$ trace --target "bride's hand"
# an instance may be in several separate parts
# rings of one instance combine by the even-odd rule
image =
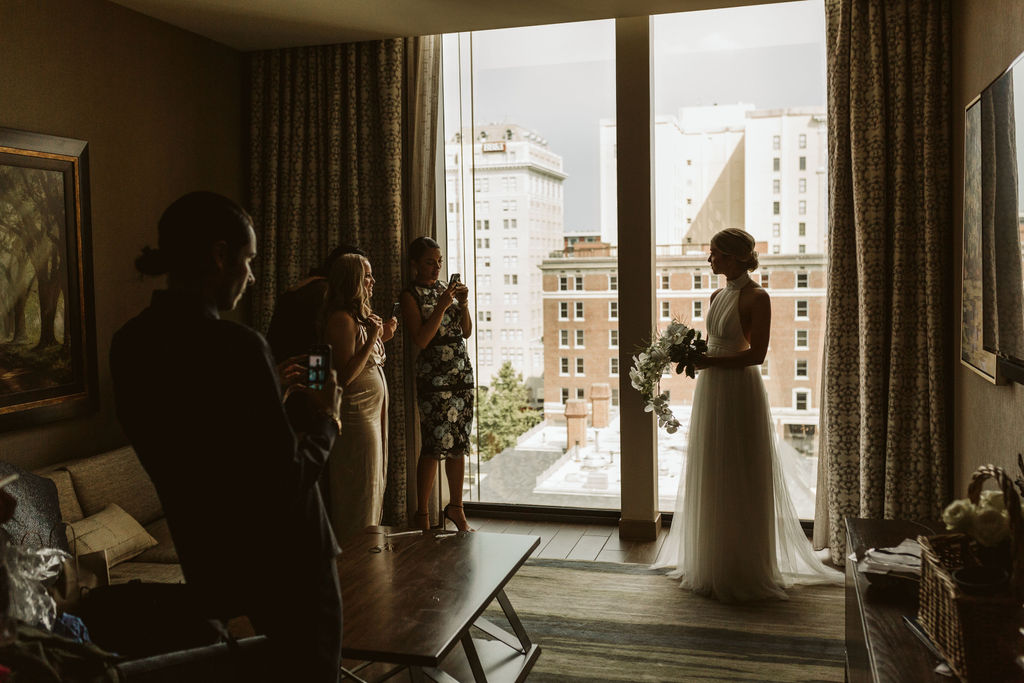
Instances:
[[[694,361],[694,365],[695,369],[700,370],[712,366],[712,359],[706,355],[701,355],[698,359]]]

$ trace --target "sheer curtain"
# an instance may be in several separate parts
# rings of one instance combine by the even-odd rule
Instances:
[[[825,438],[821,494],[827,495],[827,515],[819,515],[816,541],[828,540],[835,563],[845,561],[845,516],[937,520],[949,491],[951,393],[951,308],[953,282],[950,160],[951,56],[951,16],[949,0],[826,0],[829,155],[829,264],[825,356]]]
[[[249,57],[249,204],[258,229],[258,254],[250,315],[257,329],[266,329],[279,293],[304,277],[339,243],[357,244],[369,254],[376,280],[374,309],[388,312],[404,284],[405,246],[415,236],[434,233],[433,198],[440,54],[439,37],[423,37],[254,52]],[[388,343],[385,373],[390,388],[389,433],[390,452],[384,522],[403,526],[415,502],[407,499],[410,477],[415,477],[415,403],[408,391],[407,345],[401,333]]]

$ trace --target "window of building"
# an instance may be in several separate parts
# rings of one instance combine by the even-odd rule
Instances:
[[[518,284],[518,274],[504,274],[504,285],[514,285]],[[489,286],[489,284],[485,286]]]
[[[617,291],[618,287],[617,275],[609,275],[609,291]]]
[[[702,307],[703,301],[697,300],[692,302],[692,320],[698,320],[702,319]]]
[[[491,311],[478,310],[478,321],[483,322],[491,322]]]
[[[619,331],[614,329],[609,331],[609,348],[618,348],[619,344]]]
[[[808,378],[808,361],[805,359],[799,359],[795,361],[795,374],[796,378]]]
[[[575,362],[576,376],[584,376],[584,358],[580,357],[576,357]]]
[[[781,191],[781,179],[774,179],[772,182],[772,190],[774,194],[779,194]]]
[[[809,392],[802,390],[794,391],[794,406],[796,410],[807,410],[809,406]]]
[[[569,330],[563,329],[559,331],[559,348],[567,348],[569,345]]]
[[[609,360],[609,372],[611,376],[618,376],[619,372],[619,357],[611,357]]]
[[[664,290],[670,289],[670,276],[667,274],[662,274],[660,277],[660,288]]]
[[[577,348],[584,348],[584,330],[578,328],[575,332],[575,344]]]
[[[806,193],[807,183],[806,178],[800,178],[798,181],[798,193]]]
[[[611,406],[619,406],[619,392],[618,388],[612,388],[611,393]]]
[[[771,169],[775,172],[779,172],[781,167],[780,157],[774,157],[773,160],[773,169]]]
[[[476,241],[477,248],[490,248],[490,242],[489,238],[477,238]]]
[[[796,342],[795,349],[808,349],[808,330],[804,329],[798,329],[795,334],[796,338]]]
[[[780,207],[780,202],[778,201],[774,201],[773,204],[773,215],[780,215],[781,212]]]
[[[576,399],[580,400],[584,400],[585,396],[585,391],[583,387],[577,387],[576,390]]]
[[[804,244],[799,244],[798,247],[798,253],[801,254],[805,254],[806,252],[806,245]]]
[[[798,148],[802,149],[806,148],[807,144],[807,138],[806,134],[799,134],[798,139]]]
[[[703,289],[703,276],[699,273],[695,273],[693,276],[693,289]]]
[[[565,387],[561,387],[561,403],[564,405],[567,401],[569,397],[569,389]]]
[[[808,304],[808,300],[796,300],[795,304],[796,308],[796,319],[804,319],[808,318],[809,307]]]
[[[584,320],[584,306],[583,302],[574,302],[575,306],[575,312],[574,316],[576,320]]]
[[[614,301],[609,303],[609,320],[618,320],[618,302]]]
[[[772,149],[776,151],[780,150],[781,146],[781,136],[775,134],[772,138]]]
[[[569,357],[560,357],[559,362],[559,375],[569,375]]]
[[[798,236],[806,236],[806,223],[804,222],[799,222],[798,225]]]
[[[660,303],[661,317],[662,320],[671,320],[671,306],[669,301],[663,301]]]
[[[760,371],[763,378],[769,378],[769,361],[766,357],[762,363],[760,367]]]
[[[568,302],[559,302],[559,320],[569,320],[569,306]]]
[[[796,274],[796,288],[808,288],[808,274],[805,272],[800,272]]]
[[[762,288],[768,288],[770,279],[768,272],[760,272],[760,283]]]
[[[806,200],[799,200],[798,205],[798,215],[806,215],[807,204]]]
[[[780,223],[772,223],[772,236],[776,238],[780,237],[781,233],[781,228]]]
[[[583,276],[577,275],[574,279],[575,290],[580,291],[584,290],[583,281]]]
[[[568,291],[568,277],[563,275],[558,277],[559,283],[559,291]]]
[[[780,245],[776,244],[772,246],[772,253],[776,255],[781,253],[781,249]]]
[[[800,171],[806,170],[806,157],[804,156],[800,156],[799,159],[798,163],[798,167]]]

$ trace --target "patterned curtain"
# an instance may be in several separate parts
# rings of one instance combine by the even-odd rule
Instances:
[[[949,0],[826,0],[829,151],[829,268],[825,352],[826,375],[823,418],[826,435],[823,462],[827,496],[827,531],[820,529],[817,538],[827,536],[834,562],[842,565],[845,555],[845,516],[937,520],[949,492],[950,436],[952,293],[953,282],[950,160],[951,58],[951,16]]]
[[[440,41],[435,35],[426,37],[254,52],[249,57],[249,205],[258,230],[258,258],[254,265],[256,282],[251,302],[251,318],[256,329],[266,329],[278,295],[310,272],[336,246],[343,243],[358,245],[369,254],[376,280],[373,309],[386,316],[403,286],[405,245],[416,235],[436,233],[432,215],[421,207],[433,204],[434,164]],[[400,333],[387,345],[388,361],[384,370],[390,387],[389,430],[390,455],[384,522],[404,526],[408,513],[408,471],[415,472],[414,434],[409,431],[414,404],[406,391],[408,371],[405,337]]]

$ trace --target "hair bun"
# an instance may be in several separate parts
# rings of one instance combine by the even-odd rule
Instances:
[[[142,248],[142,253],[135,259],[135,267],[142,275],[158,276],[168,273],[170,269],[170,264],[166,253],[159,249],[154,249],[147,246]]]

